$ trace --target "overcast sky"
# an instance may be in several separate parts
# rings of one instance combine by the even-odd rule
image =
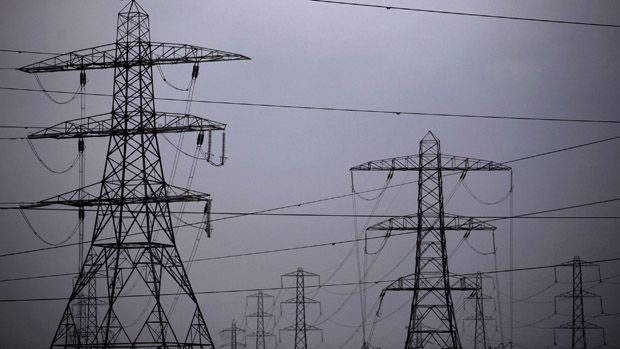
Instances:
[[[194,96],[196,100],[226,101],[436,113],[454,113],[619,121],[620,101],[620,28],[529,22],[333,5],[302,0],[174,1],[141,1],[150,15],[152,40],[192,44],[239,53],[251,57],[250,61],[202,64]],[[500,120],[250,107],[195,102],[191,113],[227,124],[226,165],[217,168],[200,161],[192,188],[213,194],[215,212],[248,212],[310,201],[351,193],[350,167],[369,160],[417,153],[419,141],[429,129],[440,139],[443,153],[499,161],[504,161],[620,135],[619,124]],[[515,215],[620,197],[618,150],[619,140],[513,163]],[[64,52],[114,42],[117,13],[126,1],[63,1],[5,0],[0,3],[0,49]],[[195,291],[265,288],[280,286],[280,275],[302,267],[333,283],[357,282],[356,258],[351,243],[285,252],[196,262],[189,273]],[[253,216],[216,221],[212,238],[202,240],[196,257],[204,258],[351,239],[360,228],[379,219]],[[514,222],[516,268],[562,263],[578,255],[587,260],[620,257],[617,219],[519,219]],[[552,328],[571,319],[554,313],[553,296],[570,290],[570,269],[559,270],[556,284],[553,269],[515,273],[515,343],[524,348],[540,348],[553,344]],[[603,23],[620,24],[620,4],[616,1],[521,0],[517,1],[367,1],[373,3],[453,11]],[[41,167],[25,141],[1,140],[0,202],[37,201],[78,187],[77,169],[58,176]],[[50,344],[65,305],[64,301],[0,302],[0,342],[11,348],[43,348]],[[354,285],[309,291],[322,305],[322,314],[309,307],[308,322],[324,329],[325,348],[360,348],[360,298]],[[42,93],[1,90],[2,125],[46,126],[79,117],[79,99],[63,106],[52,103]],[[416,185],[406,185],[387,190],[378,205],[358,198],[345,197],[278,212],[399,215],[416,212]],[[73,247],[0,258],[0,279],[77,271],[77,248]],[[370,343],[381,348],[401,348],[405,340],[411,294],[388,294]],[[478,253],[492,250],[491,233],[473,232],[467,244],[459,244],[464,234],[451,232],[448,239],[451,272],[461,273],[493,270],[493,257]],[[218,347],[227,341],[216,334],[234,320],[245,327],[246,292],[199,295],[200,306]],[[368,280],[394,279],[414,272],[414,236],[391,237],[368,272]],[[68,297],[73,281],[67,276],[0,283],[0,299]],[[17,211],[1,211],[0,254],[46,247],[30,231]],[[455,192],[445,211],[472,216],[509,216],[509,200],[493,206],[478,203],[454,177],[445,180],[445,194]],[[49,240],[62,241],[75,224],[76,213],[27,212],[34,227]],[[469,173],[465,181],[473,193],[488,202],[502,198],[511,186],[508,173]],[[35,141],[41,156],[55,168],[66,167],[76,155],[76,141]],[[489,285],[488,293],[501,299],[488,302],[489,317],[503,317],[504,336],[508,337],[508,277],[498,278],[499,293]],[[100,181],[106,140],[87,141],[87,184]],[[585,287],[602,296],[606,313],[620,313],[618,277],[602,284],[590,283]],[[45,88],[72,91],[78,87],[79,72],[40,75]],[[496,233],[498,268],[509,268],[509,223],[499,220]],[[553,213],[559,216],[615,216],[620,211],[618,202]],[[472,325],[460,320],[471,315],[473,304],[462,305],[466,294],[454,293],[464,347],[471,348]],[[0,70],[0,86],[39,88],[32,76],[14,70]],[[112,93],[111,71],[88,72],[87,92]],[[40,55],[0,53],[0,68],[18,67],[46,58]],[[354,178],[358,191],[384,186],[386,174],[357,172]],[[607,342],[620,347],[619,317],[607,316],[591,320],[606,328]],[[167,80],[179,86],[187,86],[192,66],[163,67]],[[111,111],[111,98],[87,96],[87,115]],[[197,231],[182,229],[177,232],[180,254],[187,259]],[[155,94],[160,97],[186,98],[186,93],[169,88],[155,70]],[[175,151],[166,140],[159,139],[165,168],[168,177]],[[185,185],[192,159],[182,157],[174,184]],[[185,102],[157,101],[157,111],[184,112]],[[276,305],[277,328],[287,327],[294,318],[294,308],[285,308],[282,319]],[[603,277],[615,276],[620,270],[620,261],[600,264]],[[369,287],[366,302],[369,309],[375,304],[382,286]],[[417,173],[397,173],[390,184],[416,180]],[[195,134],[186,135],[182,149],[193,153]],[[497,344],[500,328],[489,322],[489,337]],[[27,131],[2,129],[0,136],[24,136]],[[586,302],[586,314],[597,315],[598,302]],[[570,331],[558,332],[560,344],[569,345]],[[290,291],[274,292],[278,302],[294,296]],[[588,333],[592,345],[603,343],[599,332]],[[309,334],[310,347],[320,347],[320,335]],[[557,303],[559,313],[570,313],[570,302]],[[292,346],[292,339],[284,334],[280,348]],[[87,234],[92,233],[93,214],[87,216]],[[590,282],[598,277],[592,269],[583,276]],[[187,215],[183,219],[198,222],[200,215]],[[200,205],[188,205],[188,210],[202,210]],[[254,330],[254,322],[248,321],[248,333]],[[376,318],[369,310],[369,323]]]

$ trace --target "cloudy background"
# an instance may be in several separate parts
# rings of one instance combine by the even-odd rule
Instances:
[[[200,100],[286,104],[436,113],[458,113],[619,121],[620,29],[615,28],[478,18],[325,4],[301,0],[175,1],[142,1],[151,18],[151,40],[194,44],[248,55],[252,61],[202,64],[194,98]],[[300,110],[194,103],[191,113],[227,123],[226,166],[216,168],[200,162],[193,188],[213,194],[215,212],[250,212],[351,193],[350,167],[369,160],[417,153],[418,142],[429,129],[440,138],[443,153],[503,161],[620,135],[619,124],[500,120]],[[618,140],[510,164],[514,170],[514,214],[519,214],[620,197]],[[6,0],[0,4],[0,49],[64,52],[114,42],[117,12],[126,2],[58,0],[54,1]],[[280,275],[302,267],[336,283],[357,281],[356,259],[349,243],[334,246],[196,262],[189,273],[196,292],[279,287]],[[198,259],[350,239],[367,220],[347,218],[252,216],[214,222],[213,238],[201,240]],[[565,262],[578,255],[587,260],[619,257],[617,219],[519,219],[514,222],[515,267],[527,267]],[[553,344],[552,327],[568,321],[569,317],[553,314],[553,296],[570,290],[570,269],[559,270],[556,284],[553,269],[515,273],[515,344],[525,348],[540,348]],[[453,11],[620,24],[620,4],[616,1],[394,1],[373,3]],[[62,175],[49,174],[38,162],[25,141],[1,140],[0,202],[36,201],[77,187],[77,168]],[[64,308],[65,301],[0,302],[0,339],[4,348],[37,348],[49,345]],[[326,348],[360,348],[360,298],[354,286],[321,289],[310,294],[322,303],[322,314],[308,308],[308,322],[323,328]],[[46,126],[79,116],[79,101],[57,106],[40,93],[1,90],[2,125]],[[416,185],[406,185],[387,190],[377,208],[363,200],[346,197],[281,211],[289,213],[370,214],[403,214],[415,212]],[[77,248],[72,247],[0,258],[0,279],[77,271]],[[404,343],[409,313],[406,294],[388,294],[370,344],[384,348],[397,348]],[[218,347],[227,341],[216,335],[234,319],[243,326],[247,292],[199,295],[201,306]],[[369,273],[368,280],[389,280],[414,272],[413,235],[390,238]],[[69,296],[71,289],[71,276],[0,283],[0,300]],[[17,211],[1,211],[0,254],[46,247],[29,230]],[[461,241],[462,232],[449,235],[450,267],[455,274],[494,269],[493,257],[479,254]],[[490,206],[480,204],[460,185],[446,207],[448,212],[477,216],[509,216],[509,201]],[[76,213],[28,212],[34,226],[47,239],[60,242],[75,225]],[[511,182],[508,173],[469,173],[465,183],[483,200],[492,201],[505,196]],[[76,141],[36,141],[40,155],[56,169],[68,165],[76,155]],[[106,140],[87,141],[87,184],[100,180]],[[609,278],[603,284],[589,283],[585,286],[603,297],[606,313],[620,313],[617,297],[620,278]],[[41,75],[45,88],[72,91],[78,87],[78,72]],[[509,221],[499,221],[496,235],[499,269],[509,268]],[[562,216],[617,216],[618,202],[555,213]],[[1,70],[0,86],[38,88],[32,76],[14,70]],[[112,72],[88,72],[87,92],[112,93]],[[606,315],[592,321],[606,328],[607,342],[620,347],[619,317]],[[0,53],[1,68],[19,67],[44,58],[40,55]],[[499,295],[506,341],[508,334],[508,277],[501,276],[498,293],[489,286],[489,294]],[[357,190],[383,187],[386,173],[355,173]],[[192,66],[163,67],[169,82],[185,87]],[[110,111],[111,99],[87,96],[87,115]],[[157,97],[185,98],[187,94],[172,89],[154,72]],[[490,233],[473,233],[468,242],[481,253],[492,250]],[[196,231],[178,230],[180,254],[188,258]],[[185,185],[191,160],[183,156],[174,184]],[[165,140],[160,140],[167,175],[176,151]],[[183,112],[185,103],[158,100],[156,110]],[[276,306],[277,328],[287,327],[294,318],[293,308],[285,309],[282,319]],[[601,263],[603,278],[617,275],[620,262]],[[415,173],[398,173],[390,184],[416,180]],[[382,286],[368,288],[368,309],[375,303]],[[2,137],[25,136],[26,130],[2,129]],[[463,345],[471,348],[471,324],[465,323]],[[186,136],[183,149],[193,153],[195,134]],[[600,311],[596,301],[586,303],[587,314],[596,315]],[[491,321],[488,334],[498,343],[500,331]],[[603,342],[596,330],[587,337],[593,346]],[[278,302],[294,295],[288,291],[274,292]],[[457,314],[459,319],[471,316],[472,303]],[[489,300],[488,309],[499,320],[499,307]],[[320,335],[310,334],[310,347],[320,346]],[[568,345],[570,332],[558,332],[561,344]],[[457,184],[454,177],[445,180],[446,194]],[[558,312],[569,313],[570,303],[559,303]],[[454,293],[455,302],[460,309],[465,294]],[[590,269],[583,276],[590,282],[598,276]],[[291,338],[283,335],[281,347],[292,346]],[[87,233],[92,230],[92,213],[87,220]],[[189,221],[199,221],[200,215],[184,216]]]

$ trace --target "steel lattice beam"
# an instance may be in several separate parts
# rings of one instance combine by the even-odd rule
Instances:
[[[365,230],[370,231],[417,231],[418,229],[425,230],[435,229],[431,226],[424,226],[420,228],[418,226],[418,219],[417,215],[407,215],[409,216],[394,217],[377,223],[370,226]],[[457,215],[444,214],[444,229],[454,231],[466,231],[479,230],[492,231],[496,229],[496,227],[478,219],[470,217],[457,216]],[[424,217],[430,222],[439,222],[439,217]]]
[[[108,137],[112,135],[126,134],[131,135],[135,134],[148,133],[156,134],[165,133],[197,132],[224,131],[226,126],[225,124],[188,114],[160,112],[156,112],[153,116],[155,122],[153,127],[148,128],[142,127],[138,127],[126,129],[114,125],[115,119],[108,114],[100,114],[81,119],[77,119],[66,121],[30,134],[27,138],[34,139],[50,138],[53,139],[62,139],[96,137]]]
[[[137,57],[124,61],[117,60],[116,51],[119,43],[107,44],[71,52],[46,59],[23,67],[18,70],[29,73],[42,73],[51,72],[117,68],[128,66],[147,66],[171,64],[212,62],[242,60],[248,60],[248,57],[234,53],[191,45],[159,42],[149,42],[152,57]]]

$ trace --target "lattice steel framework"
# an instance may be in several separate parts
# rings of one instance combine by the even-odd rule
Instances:
[[[281,331],[294,332],[294,349],[308,349],[307,338],[307,331],[320,331],[322,337],[322,329],[306,323],[306,304],[318,304],[320,310],[320,302],[305,296],[306,278],[318,278],[318,284],[320,287],[320,275],[305,271],[300,267],[294,272],[288,273],[281,276],[282,287],[284,287],[284,278],[295,278],[296,282],[295,286],[296,296],[281,303],[281,312],[283,304],[295,304],[296,311],[295,324],[279,330]]]
[[[256,312],[246,315],[246,322],[248,318],[256,318],[256,332],[246,335],[248,336],[256,338],[256,349],[266,349],[266,337],[273,337],[273,334],[265,331],[265,318],[275,317],[270,313],[264,311],[264,299],[269,298],[273,300],[273,296],[265,293],[261,290],[254,294],[247,296],[246,299],[255,298],[256,300]]]
[[[467,172],[472,171],[509,171],[511,168],[496,162],[441,154],[439,141],[430,130],[420,142],[418,155],[408,156],[372,161],[353,167],[350,171],[418,171],[418,186],[417,215],[391,218],[368,229],[389,231],[395,229],[417,231],[415,269],[413,287],[399,288],[397,284],[386,290],[413,290],[413,295],[410,318],[405,345],[405,349],[422,348],[462,348],[456,323],[451,292],[454,288],[451,284],[446,247],[446,230],[486,230],[495,228],[488,224],[469,218],[446,215],[444,211],[442,175],[447,171]]]
[[[242,347],[246,347],[246,343],[237,341],[238,335],[240,332],[242,339],[244,336],[245,330],[241,328],[237,327],[236,320],[233,319],[230,327],[219,332],[224,335],[229,334],[229,342],[223,345],[223,347],[229,347],[232,349],[236,349]]]
[[[215,348],[176,246],[169,205],[174,202],[210,200],[210,195],[172,186],[164,178],[157,135],[161,133],[196,131],[200,132],[223,131],[225,125],[191,115],[155,112],[152,66],[159,64],[193,63],[249,59],[238,54],[189,45],[151,42],[148,15],[136,1],[132,0],[119,12],[116,43],[63,54],[22,68],[24,72],[33,73],[114,68],[114,79],[112,112],[107,119],[100,116],[66,122],[32,134],[30,138],[60,138],[109,137],[103,177],[100,182],[39,202],[36,206],[62,204],[78,207],[95,206],[97,210],[91,244],[52,342],[52,347],[93,348],[149,348],[153,347],[186,348]],[[79,303],[84,291],[96,312],[89,315],[86,335],[81,333],[73,306]],[[187,308],[173,320],[167,312],[163,293],[175,292],[179,287]],[[150,306],[136,319],[137,310],[134,296],[141,291]],[[103,281],[92,287],[94,278],[102,276]],[[89,190],[99,187],[98,196]]]
[[[586,336],[587,330],[598,330],[602,331],[603,341],[605,345],[606,343],[604,328],[586,320],[585,313],[584,299],[589,298],[599,299],[601,311],[603,314],[603,309],[602,298],[598,295],[583,289],[583,284],[582,267],[594,267],[598,269],[600,281],[600,269],[598,265],[590,262],[582,261],[579,256],[575,256],[572,262],[562,265],[572,268],[572,290],[554,297],[554,305],[557,314],[557,300],[564,298],[572,299],[572,318],[570,322],[554,327],[554,345],[557,344],[556,330],[571,330],[571,349],[588,349]]]
[[[475,278],[475,284],[476,290],[471,293],[467,298],[475,303],[474,310],[474,316],[472,317],[465,318],[464,321],[474,321],[474,349],[487,349],[487,327],[486,323],[495,320],[491,317],[487,316],[484,309],[486,300],[489,300],[493,298],[483,293],[483,281],[485,278],[479,271]]]

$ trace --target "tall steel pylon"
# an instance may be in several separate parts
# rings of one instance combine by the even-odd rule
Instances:
[[[271,333],[265,331],[265,317],[274,317],[274,315],[270,313],[264,311],[264,298],[270,298],[273,300],[273,296],[265,293],[261,290],[256,293],[246,297],[246,305],[248,299],[252,298],[256,298],[256,312],[246,315],[246,323],[248,318],[256,318],[256,331],[253,333],[247,335],[247,336],[256,338],[256,349],[266,349],[266,337],[270,337],[275,336]]]
[[[417,231],[414,281],[411,285],[407,276],[387,287],[384,291],[413,291],[413,296],[405,349],[422,348],[462,348],[457,328],[451,292],[458,289],[472,290],[471,285],[460,289],[458,285],[451,284],[446,247],[445,231],[450,230],[491,230],[496,228],[490,225],[472,218],[451,215],[444,213],[443,188],[443,176],[445,172],[452,171],[464,172],[475,171],[509,171],[511,168],[496,162],[441,154],[439,141],[430,130],[420,142],[418,155],[408,156],[372,161],[352,167],[350,171],[418,171],[418,189],[417,214],[392,218],[369,227],[368,230],[389,231],[396,230]]]
[[[24,72],[35,73],[114,68],[114,78],[112,112],[65,122],[32,134],[30,138],[65,138],[109,137],[102,181],[39,202],[35,206],[61,204],[81,208],[92,206],[97,208],[91,243],[52,342],[51,347],[93,348],[138,347],[215,348],[177,249],[169,206],[172,202],[209,201],[210,195],[167,184],[164,177],[158,140],[158,133],[199,132],[204,138],[204,132],[223,131],[226,125],[188,114],[155,112],[152,69],[154,65],[185,63],[193,63],[196,69],[200,62],[244,60],[249,58],[238,54],[190,45],[152,42],[150,38],[149,16],[136,1],[132,0],[119,12],[116,42],[59,55],[21,68]],[[93,331],[80,336],[74,304],[79,303],[85,288],[91,302],[104,298],[105,303],[96,307],[96,315],[90,314],[88,320]],[[186,303],[184,311],[171,320],[162,293],[175,292],[178,287]],[[137,318],[135,298],[127,297],[137,293],[145,293],[153,306]],[[103,282],[98,282],[93,295],[89,286],[98,275],[103,275]],[[92,193],[99,187],[99,195]]]
[[[281,275],[281,286],[284,287],[284,278],[295,278],[296,282],[295,287],[296,297],[281,302],[281,313],[283,304],[295,304],[296,311],[295,324],[281,329],[280,332],[294,332],[294,349],[308,349],[307,338],[307,331],[320,331],[322,339],[323,340],[322,330],[312,325],[306,323],[306,304],[318,304],[320,310],[320,302],[305,296],[305,278],[317,278],[319,287],[320,285],[320,275],[305,271],[300,266],[296,271]]]
[[[586,320],[585,313],[584,299],[589,298],[594,298],[599,299],[601,311],[603,314],[603,309],[602,298],[598,295],[583,289],[583,284],[582,267],[594,267],[598,269],[599,277],[599,281],[601,278],[600,273],[600,269],[598,265],[590,262],[582,261],[579,256],[575,256],[572,261],[563,265],[563,266],[572,268],[572,290],[555,296],[554,301],[555,312],[557,313],[557,299],[571,299],[572,303],[572,318],[570,322],[554,327],[554,345],[557,345],[556,330],[571,330],[571,349],[588,349],[586,337],[587,330],[598,330],[602,331],[604,346],[606,342],[604,328]]]
[[[229,342],[223,345],[223,347],[230,347],[231,349],[235,349],[243,347],[246,347],[246,343],[238,341],[238,334],[241,333],[241,337],[244,337],[245,330],[241,328],[237,327],[236,320],[233,319],[230,327],[219,332],[224,335],[229,334]]]

